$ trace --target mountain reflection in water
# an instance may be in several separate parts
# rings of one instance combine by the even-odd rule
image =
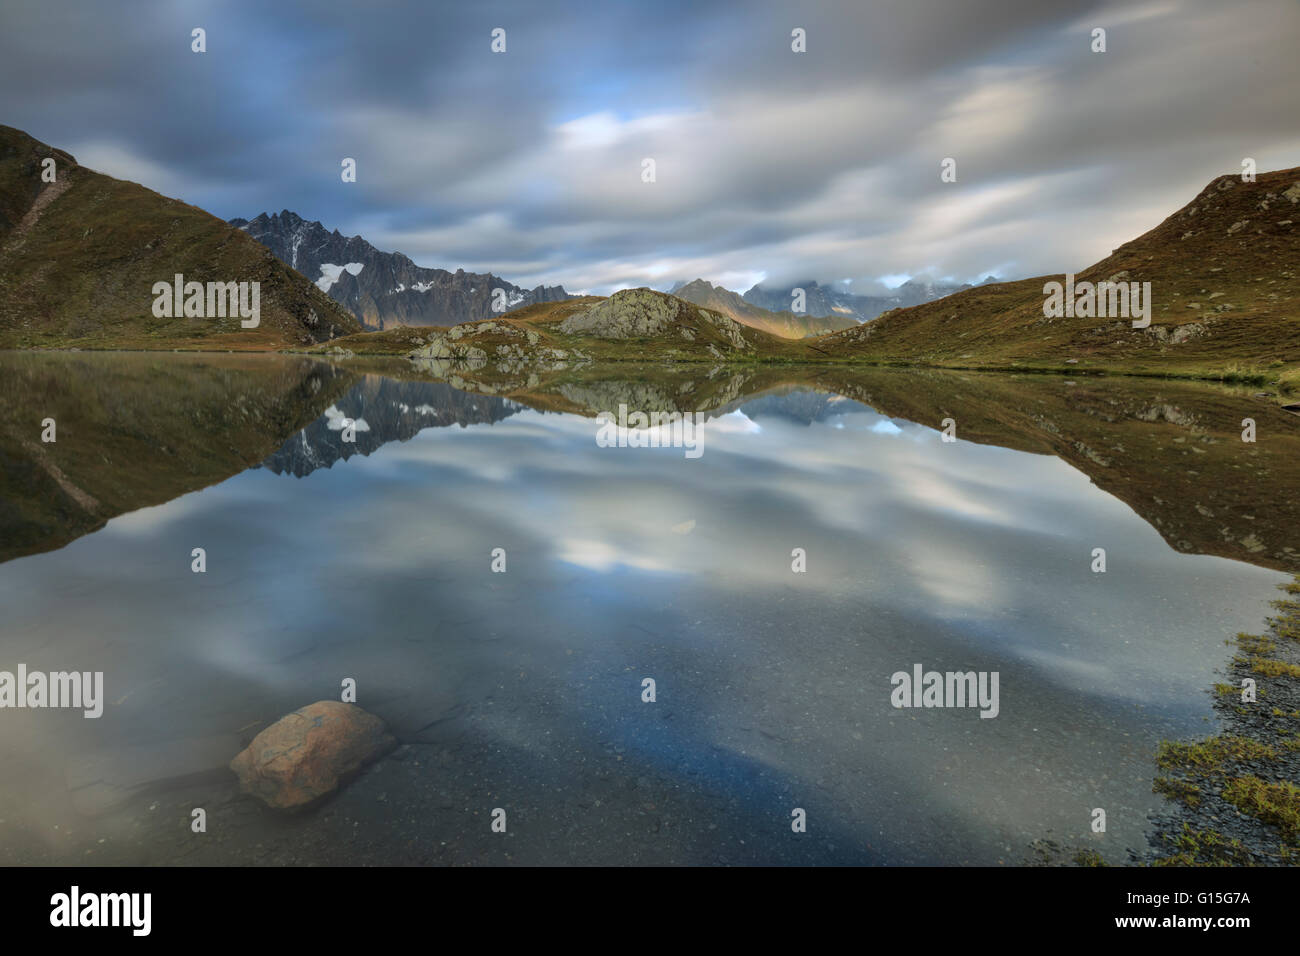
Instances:
[[[310,862],[638,862],[1017,863],[1042,835],[1095,847],[1115,863],[1144,841],[1156,741],[1210,729],[1207,688],[1226,659],[1224,637],[1257,627],[1295,553],[1296,514],[1286,492],[1298,457],[1293,420],[1248,392],[1160,382],[820,369],[439,369],[441,382],[406,364],[332,366],[302,357],[0,355],[0,385],[11,412],[0,436],[3,470],[0,668],[104,670],[108,702],[102,720],[11,710],[0,725],[0,813],[14,833],[5,862],[84,861],[82,838],[106,861],[260,862],[268,851]],[[344,789],[326,809],[287,823],[249,812],[224,765],[261,726],[312,700],[335,697],[342,678],[356,679],[360,705],[384,718],[408,747]],[[672,449],[597,447],[595,414],[618,406],[707,412],[705,454],[695,461]],[[1000,711],[891,708],[891,674],[924,669],[1000,673]],[[146,809],[207,806],[228,839],[201,842]],[[511,840],[495,842],[483,821],[495,805],[512,809]],[[1089,832],[1091,808],[1106,807],[1110,831],[1100,839]],[[38,423],[56,417],[58,443],[40,446]],[[1242,447],[1239,422],[1259,421],[1259,443]],[[190,573],[191,548],[206,548],[207,573]],[[793,808],[808,810],[808,833],[790,832]],[[939,440],[943,417],[957,420],[957,443]],[[1090,571],[1094,547],[1108,551],[1107,574]],[[493,548],[509,556],[506,574],[489,571]],[[657,701],[642,703],[643,678],[656,680]],[[793,549],[806,553],[807,572],[791,571]],[[344,421],[359,423],[355,443],[342,443]]]

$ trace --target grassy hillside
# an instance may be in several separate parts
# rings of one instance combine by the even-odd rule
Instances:
[[[921,363],[967,367],[1020,365],[1033,368],[1117,369],[1130,372],[1294,380],[1300,364],[1300,168],[1260,174],[1253,184],[1228,175],[1214,180],[1190,203],[1155,228],[1076,274],[1076,282],[1106,280],[1151,282],[1151,327],[1135,330],[1126,318],[1044,317],[1044,283],[1062,275],[976,287],[930,303],[885,313],[872,323],[818,339],[816,345],[839,359]]]
[[[200,209],[82,167],[70,156],[10,127],[0,126],[0,348],[184,348],[262,350],[305,345],[361,330],[360,324],[304,277],[281,263],[258,242]],[[260,282],[260,326],[242,329],[239,318],[155,318],[153,283],[171,280],[179,272],[189,281]],[[42,159],[56,160],[56,181],[42,182]]]

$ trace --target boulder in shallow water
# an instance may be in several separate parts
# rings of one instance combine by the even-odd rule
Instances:
[[[334,791],[345,780],[395,747],[397,742],[387,731],[381,719],[352,704],[326,700],[317,702],[290,713],[259,733],[248,746],[231,761],[230,768],[238,775],[243,791],[259,798],[272,807],[285,809],[303,807]]]

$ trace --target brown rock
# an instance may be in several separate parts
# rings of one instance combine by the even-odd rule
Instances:
[[[311,803],[335,790],[343,780],[393,749],[397,742],[387,731],[381,719],[352,704],[326,700],[317,702],[290,713],[258,734],[249,745],[231,761],[230,767],[238,776],[243,790],[275,808],[298,808]]]

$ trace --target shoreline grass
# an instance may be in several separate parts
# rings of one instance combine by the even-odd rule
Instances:
[[[1238,634],[1228,642],[1238,649],[1228,668],[1236,684],[1215,684],[1212,704],[1224,721],[1222,732],[1198,741],[1161,741],[1154,758],[1158,771],[1152,790],[1168,799],[1170,811],[1152,835],[1154,866],[1300,865],[1300,790],[1295,781],[1300,774],[1300,600],[1299,576],[1281,587],[1289,597],[1271,602],[1278,615],[1267,619],[1267,634]],[[1251,700],[1244,687],[1252,681],[1256,696]]]
[[[1092,378],[1114,377],[1194,382],[1276,389],[1274,397],[1283,398],[1300,393],[1300,369],[1248,370],[1233,368],[1129,368],[1113,365],[1067,366],[1012,363],[1000,364],[968,364],[861,358],[796,358],[784,356],[731,356],[721,359],[710,356],[662,356],[654,361],[686,366],[879,368]],[[310,347],[269,349],[258,347],[239,349],[206,347],[190,343],[171,346],[145,346],[134,344],[105,344],[55,345],[0,349],[4,351],[32,353],[53,352],[93,352],[215,354],[252,353],[259,354],[308,355],[332,361],[346,361],[351,358],[406,358],[412,349],[408,346],[358,351],[349,348],[351,355],[330,354],[334,343],[325,342]],[[606,354],[586,360],[587,365],[643,365],[648,361],[644,355],[611,356]]]

